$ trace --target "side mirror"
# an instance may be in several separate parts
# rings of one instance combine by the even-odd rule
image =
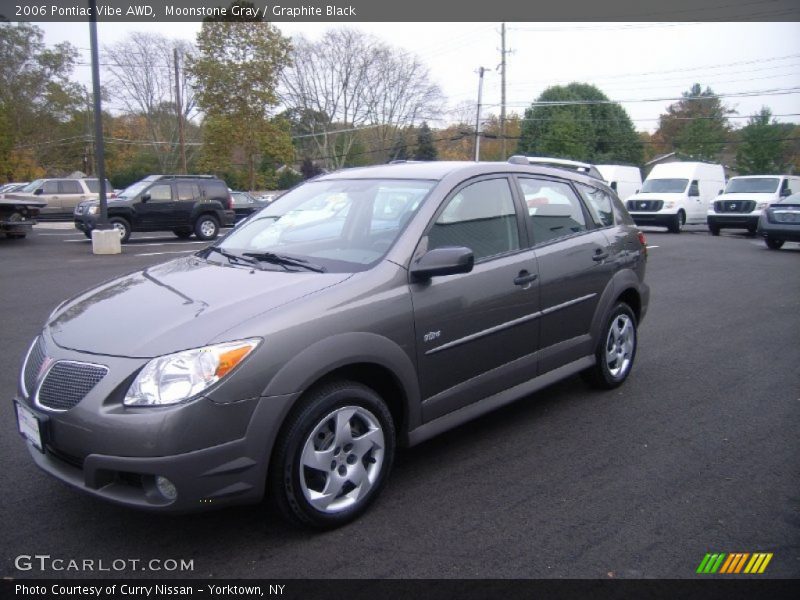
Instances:
[[[34,195],[42,195],[44,191],[43,188],[37,188],[34,192],[33,191]]]
[[[474,265],[474,255],[471,249],[464,247],[444,247],[430,250],[411,264],[410,272],[415,279],[424,280],[439,276],[471,272]]]
[[[145,203],[149,201],[151,199],[151,195],[148,193],[143,193],[140,199],[142,201],[141,202]]]
[[[792,195],[792,190],[788,188],[785,188],[781,190],[780,195],[782,197],[787,197],[791,195]]]

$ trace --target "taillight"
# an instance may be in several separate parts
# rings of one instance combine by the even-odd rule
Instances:
[[[647,249],[647,243],[646,238],[643,232],[639,231],[637,235],[639,240],[642,247],[642,251],[645,257],[647,257],[648,250]]]
[[[229,194],[228,201],[228,207],[226,207],[230,210],[233,210],[234,200],[232,196],[230,195]]]

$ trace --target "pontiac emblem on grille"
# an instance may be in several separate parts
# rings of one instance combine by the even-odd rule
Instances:
[[[54,361],[55,360],[49,357],[45,357],[39,370],[37,374],[36,379],[38,382],[42,378]]]

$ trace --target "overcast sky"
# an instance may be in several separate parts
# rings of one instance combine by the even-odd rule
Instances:
[[[576,81],[595,84],[612,100],[620,101],[639,130],[654,131],[659,114],[695,82],[725,96],[723,103],[739,112],[732,122],[739,127],[763,106],[768,106],[780,121],[800,123],[800,23],[507,23],[507,111],[520,113],[548,86]],[[417,23],[361,23],[346,25],[372,34],[393,46],[417,54],[429,68],[432,80],[440,86],[452,107],[466,101],[476,104],[479,66],[487,68],[484,85],[484,112],[500,113],[500,23]],[[123,39],[131,32],[144,30],[194,41],[201,23],[99,23],[98,32],[101,46]],[[42,23],[47,45],[66,40],[82,50],[85,64],[89,62],[89,40],[88,23]],[[277,27],[288,37],[300,33],[313,40],[337,24],[321,23],[277,23]],[[89,65],[77,67],[76,79],[90,85]]]

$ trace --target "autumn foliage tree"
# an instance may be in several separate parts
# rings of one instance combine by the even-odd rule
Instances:
[[[276,92],[278,77],[290,60],[290,42],[273,25],[263,22],[225,22],[205,21],[197,38],[197,55],[187,59],[187,68],[193,78],[198,105],[205,115],[205,125],[203,155],[200,162],[209,171],[219,173],[227,169],[234,173],[239,172],[237,179],[251,190],[265,186],[271,173],[262,169],[263,165],[277,165],[293,160],[293,151],[288,122],[276,120],[274,116],[279,102]]]

